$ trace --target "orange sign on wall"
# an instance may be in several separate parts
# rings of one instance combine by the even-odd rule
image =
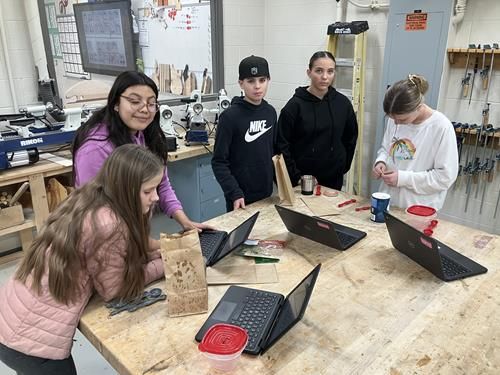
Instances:
[[[426,13],[410,13],[412,14],[407,14],[406,17],[405,30],[407,31],[426,30],[427,24],[427,18],[428,14]]]

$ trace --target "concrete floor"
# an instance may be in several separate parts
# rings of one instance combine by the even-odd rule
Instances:
[[[77,369],[78,375],[105,375],[118,374],[113,368],[84,336],[77,330],[74,340],[72,353]],[[176,222],[168,218],[164,215],[158,215],[153,218],[151,231],[154,238],[159,238],[159,232],[176,233],[180,228]],[[17,261],[4,264],[0,264],[0,285],[3,285],[10,276],[15,272],[17,265]],[[0,361],[0,374],[5,375],[16,375],[14,371],[7,367]]]

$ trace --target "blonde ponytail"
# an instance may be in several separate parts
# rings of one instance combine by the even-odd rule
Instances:
[[[407,79],[402,80],[395,83],[388,89],[385,95],[383,103],[384,112],[387,114],[403,114],[410,113],[416,110],[419,105],[424,102],[424,94],[428,91],[429,85],[426,79],[422,76],[414,74],[409,74]]]

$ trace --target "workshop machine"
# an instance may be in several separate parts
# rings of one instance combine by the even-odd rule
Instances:
[[[225,110],[230,107],[231,103],[225,90],[221,89],[215,98],[214,94],[207,97],[202,97],[200,90],[194,90],[189,97],[180,98],[179,101],[186,104],[181,120],[186,123],[185,127],[174,120],[174,112],[170,105],[177,105],[177,103],[168,100],[161,103],[159,108],[160,118],[160,126],[167,139],[168,151],[175,151],[177,146],[176,141],[177,138],[182,139],[182,136],[176,131],[175,125],[179,125],[185,129],[185,145],[188,146],[197,144],[208,145],[208,141],[210,134],[214,132],[217,125],[220,114]],[[202,102],[216,100],[216,107],[211,109],[205,108]],[[209,121],[204,115],[207,114],[215,114],[215,121]],[[213,129],[209,128],[212,123]]]
[[[41,105],[21,107],[18,114],[12,114],[0,115],[0,170],[36,163],[39,159],[39,154],[48,147],[69,145],[73,140],[75,132],[84,120],[85,122],[93,111],[99,107],[87,107],[69,108],[61,110],[48,101],[45,105]]]
[[[203,121],[207,123],[202,114],[205,112],[215,114],[215,118],[213,124],[215,129],[218,123],[220,115],[227,109],[231,106],[231,102],[225,90],[221,89],[218,93],[217,100],[217,107],[210,109],[206,109],[202,107],[196,107],[196,103],[193,107],[193,113],[199,112],[199,118],[193,117],[192,122],[197,121],[195,122],[200,123]]]
[[[162,130],[165,134],[167,136],[178,136],[178,135],[173,125],[173,112],[169,105],[163,104],[159,106],[160,118],[160,126]]]
[[[218,94],[217,107],[217,115],[220,116],[224,110],[225,110],[229,108],[231,104],[231,102],[229,98],[225,89],[221,89]]]
[[[175,129],[173,119],[173,112],[169,105],[165,104],[161,104],[159,109],[160,115],[160,126],[162,130],[166,137],[167,145],[167,151],[169,152],[177,150],[177,138],[182,138]]]
[[[207,145],[209,144],[208,139],[207,122],[203,115],[203,108],[201,92],[198,90],[194,90],[191,94],[190,98],[182,99],[180,100],[187,103],[186,112],[186,128],[185,143],[187,147],[193,144],[202,144]]]

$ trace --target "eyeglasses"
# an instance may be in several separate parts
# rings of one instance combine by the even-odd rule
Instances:
[[[131,108],[136,111],[141,110],[145,105],[150,113],[154,113],[158,111],[159,109],[159,104],[156,102],[150,102],[144,101],[136,98],[126,97],[128,96],[121,95],[121,97],[125,98],[130,104]]]

